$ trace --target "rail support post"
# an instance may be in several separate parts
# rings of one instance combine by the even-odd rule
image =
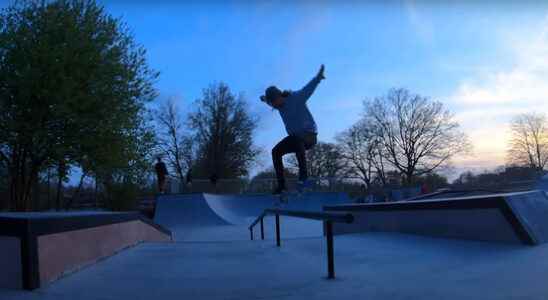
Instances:
[[[264,240],[264,227],[263,218],[261,218],[260,221],[261,235],[261,239]]]
[[[253,229],[252,228],[248,229],[250,230],[250,239],[253,240],[254,240],[253,231]]]
[[[280,235],[280,219],[279,214],[277,214],[275,215],[276,223],[276,238],[277,246],[279,247],[281,246]]]
[[[333,236],[332,223],[331,221],[327,221],[325,222],[326,232],[327,250],[328,266],[328,279],[334,279],[335,277],[334,264],[334,255]]]

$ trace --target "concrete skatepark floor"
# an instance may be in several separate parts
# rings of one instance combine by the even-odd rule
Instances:
[[[62,279],[37,291],[0,290],[0,299],[87,299],[91,300],[116,299],[373,299],[545,299],[548,294],[548,244],[535,247],[414,236],[410,235],[382,233],[362,234],[335,237],[335,263],[337,279],[326,280],[325,241],[321,238],[283,239],[281,248],[276,248],[274,240],[256,241],[151,243],[139,245]]]
[[[535,247],[515,244],[439,238],[393,233],[370,232],[335,236],[335,280],[327,280],[327,257],[321,222],[281,217],[282,248],[275,246],[272,217],[265,219],[266,240],[260,241],[259,227],[255,231],[256,240],[250,241],[247,226],[261,210],[272,205],[272,199],[261,197],[207,196],[195,195],[170,196],[159,202],[156,221],[173,231],[175,243],[143,243],[62,278],[40,289],[32,291],[0,289],[0,300],[76,299],[91,300],[127,299],[383,299],[548,299],[548,242]],[[318,205],[335,204],[346,200],[338,195],[322,196],[321,200],[313,198],[300,202],[294,201],[292,209],[318,210]]]

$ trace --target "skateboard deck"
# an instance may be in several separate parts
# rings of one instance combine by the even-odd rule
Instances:
[[[288,203],[290,198],[301,198],[303,195],[312,190],[312,186],[313,185],[309,184],[305,186],[298,186],[294,189],[282,192],[281,194],[277,195],[278,201],[275,206],[278,207]],[[310,182],[314,182],[314,179],[309,179]]]
[[[277,195],[279,200],[280,205],[281,204],[286,204],[288,203],[290,198],[294,199],[296,198],[300,198],[310,190],[309,188],[296,188],[298,189],[282,192],[281,194]]]

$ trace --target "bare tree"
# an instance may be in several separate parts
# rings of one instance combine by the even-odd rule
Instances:
[[[466,135],[459,130],[459,124],[455,121],[451,112],[444,108],[443,104],[410,92],[404,89],[390,89],[386,96],[378,97],[371,101],[364,101],[365,110],[364,119],[371,124],[375,134],[384,148],[383,155],[389,164],[404,175],[406,183],[412,183],[414,177],[429,173],[449,163],[450,159],[456,155],[467,152],[470,148]]]
[[[548,122],[545,114],[533,113],[525,113],[517,116],[512,120],[511,127],[511,137],[510,146],[508,152],[508,159],[511,164],[529,167],[539,171],[544,169],[548,162]]]
[[[197,144],[198,153],[196,173],[200,176],[210,177],[214,175],[218,178],[232,178],[247,175],[250,167],[255,161],[260,151],[253,145],[253,134],[258,122],[248,111],[247,106],[242,95],[237,96],[232,93],[225,83],[213,84],[204,90],[202,97],[195,102],[196,109],[189,117],[189,125],[194,131],[194,137]]]
[[[384,160],[382,153],[383,149],[379,139],[374,133],[370,125],[364,121],[360,121],[351,127],[337,136],[337,140],[341,154],[346,170],[345,172],[350,175],[359,177],[368,189],[369,189],[375,180],[379,180],[382,185],[386,183]]]
[[[184,124],[180,113],[173,99],[169,99],[160,109],[156,117],[159,128],[158,146],[167,159],[168,164],[174,171],[181,183],[184,182],[186,172],[191,168],[195,158],[195,144],[190,134],[185,131]]]

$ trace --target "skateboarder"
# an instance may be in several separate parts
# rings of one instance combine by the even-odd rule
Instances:
[[[166,177],[168,174],[168,172],[165,164],[162,160],[160,156],[157,157],[157,162],[155,165],[155,169],[157,176],[158,185],[159,193],[165,193],[165,187]]]
[[[295,92],[287,91],[282,91],[275,86],[271,86],[267,88],[264,95],[260,97],[262,101],[278,111],[284,123],[288,136],[281,140],[272,150],[272,157],[278,184],[272,194],[281,194],[286,190],[283,162],[282,158],[285,154],[292,153],[296,154],[299,167],[299,177],[298,186],[299,190],[309,186],[305,152],[315,146],[317,142],[317,126],[306,104],[307,100],[311,97],[321,80],[325,79],[324,74],[324,65],[321,65],[320,70],[310,82],[300,90]]]

